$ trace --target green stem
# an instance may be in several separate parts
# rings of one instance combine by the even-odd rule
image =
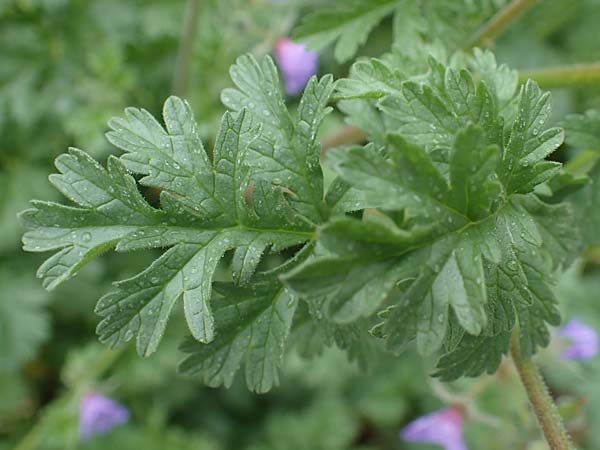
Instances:
[[[485,45],[494,39],[498,35],[502,33],[505,29],[525,11],[531,7],[537,0],[514,0],[503,8],[473,35],[465,47],[468,49],[479,46]]]
[[[511,351],[512,357],[531,404],[537,417],[547,442],[551,450],[574,450],[571,440],[565,428],[557,408],[537,367],[531,359],[522,354],[520,346],[519,334],[516,329],[512,337]]]
[[[185,96],[187,92],[188,88],[190,74],[190,70],[194,47],[198,26],[198,21],[200,5],[200,0],[188,0],[186,6],[185,19],[180,42],[174,74],[173,87],[173,94],[180,96]]]
[[[600,63],[594,63],[590,64],[580,64],[554,67],[545,69],[540,69],[528,71],[521,71],[519,75],[520,82],[523,82],[530,78],[535,80],[543,88],[547,89],[552,88],[578,86],[583,86],[587,85],[600,84]]]

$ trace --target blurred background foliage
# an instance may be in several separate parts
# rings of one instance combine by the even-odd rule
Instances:
[[[0,0],[0,449],[129,449],[260,450],[429,449],[400,442],[397,431],[409,420],[459,396],[460,402],[476,403],[465,425],[470,449],[545,449],[510,364],[506,363],[495,377],[459,381],[443,388],[427,377],[432,365],[410,351],[399,357],[381,355],[365,374],[333,347],[308,360],[293,352],[286,359],[280,387],[261,397],[248,392],[240,379],[230,390],[205,388],[199,381],[175,375],[182,318],[175,319],[158,353],[143,361],[130,350],[111,352],[95,342],[93,304],[109,288],[107,280],[124,278],[139,271],[148,260],[143,255],[111,254],[89,265],[76,279],[49,294],[34,276],[42,257],[21,252],[16,216],[30,198],[57,199],[47,180],[55,157],[73,145],[102,160],[115,151],[103,137],[106,121],[130,105],[143,107],[158,116],[162,102],[171,92],[186,7],[184,0]],[[220,90],[229,85],[228,69],[237,56],[248,51],[260,56],[272,52],[277,39],[290,35],[295,27],[318,8],[337,7],[345,1],[201,0],[186,95],[202,127],[202,136],[210,146],[223,110],[219,100]],[[530,10],[491,46],[500,61],[520,70],[600,60],[600,0],[545,0]],[[395,17],[382,17],[357,51],[358,56],[380,56],[393,48],[407,54],[424,34],[432,45],[451,51],[506,2],[501,0],[422,1],[419,21],[400,7]],[[585,363],[565,362],[559,358],[559,343],[542,353],[543,368],[581,449],[600,449],[600,427],[593,426],[600,416],[600,359]],[[593,248],[556,285],[567,318],[580,317],[600,331],[600,279],[598,251]],[[91,389],[112,396],[132,410],[132,420],[110,434],[81,444],[78,438],[79,400]],[[556,122],[569,113],[600,107],[600,86],[554,91]],[[334,45],[321,45],[321,71],[344,77],[351,63],[335,57]],[[338,111],[325,124],[324,134],[332,133],[343,124]],[[565,145],[558,151],[559,160],[586,149]],[[600,211],[587,211],[592,220]]]

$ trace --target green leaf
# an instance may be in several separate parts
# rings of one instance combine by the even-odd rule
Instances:
[[[562,129],[557,127],[544,130],[542,128],[550,116],[551,108],[551,99],[549,93],[542,93],[537,84],[529,79],[521,89],[517,113],[512,126],[509,139],[504,150],[503,165],[499,175],[503,180],[508,192],[516,192],[525,193],[531,191],[534,186],[548,180],[558,172],[560,164],[544,160],[544,158],[554,151],[563,143],[564,133]]]
[[[20,275],[16,274],[4,267],[0,275],[0,282],[2,286],[2,292],[0,296],[0,350],[2,354],[0,361],[0,369],[9,373],[16,371],[25,363],[35,356],[39,347],[49,335],[50,329],[49,317],[44,308],[49,296],[43,289],[32,282],[33,274],[28,273]]]
[[[377,59],[372,59],[369,61],[359,61],[353,64],[350,71],[350,78],[339,80],[336,86],[336,97],[341,99],[372,98],[379,98],[389,95],[397,95],[401,93],[402,89],[402,84],[407,77],[398,70],[392,67],[384,61]]]
[[[473,55],[468,58],[467,62],[467,66],[477,77],[482,79],[490,89],[494,92],[499,104],[499,109],[503,111],[510,107],[510,103],[513,103],[518,84],[518,72],[503,64],[499,66],[494,55],[491,51],[474,48]]]
[[[346,61],[355,55],[360,45],[364,44],[370,32],[376,26],[399,5],[398,0],[346,0],[336,2],[334,7],[319,9],[303,17],[302,23],[294,30],[294,38],[306,42],[312,49],[319,50],[336,41],[334,54],[337,61],[341,63]]]
[[[409,80],[402,83],[402,94],[387,96],[381,99],[379,104],[382,111],[399,121],[397,132],[405,138],[423,146],[428,151],[450,149],[456,133],[471,123],[481,125],[485,134],[487,144],[502,144],[502,123],[495,94],[484,81],[479,81],[476,85],[470,72],[465,69],[456,69],[444,66],[434,59],[429,58],[430,72],[424,81]]]
[[[373,334],[386,340],[389,350],[400,351],[415,339],[421,354],[441,352],[440,375],[448,378],[494,370],[506,348],[506,338],[518,321],[521,331],[522,346],[528,354],[548,343],[547,324],[556,325],[560,319],[550,285],[555,269],[569,264],[579,248],[571,212],[564,204],[551,206],[542,202],[533,194],[515,194],[511,180],[497,176],[505,169],[507,159],[518,159],[546,144],[530,145],[526,139],[517,145],[516,132],[528,135],[530,127],[513,127],[507,148],[490,140],[499,138],[497,133],[487,134],[484,127],[471,124],[448,135],[453,137],[446,164],[442,165],[433,160],[434,155],[394,134],[387,136],[391,145],[383,152],[371,146],[335,150],[329,153],[332,167],[348,184],[362,191],[368,207],[381,209],[388,214],[365,212],[362,220],[348,218],[332,220],[318,230],[319,252],[288,274],[285,279],[294,289],[305,295],[327,295],[328,308],[324,310],[332,320],[343,323],[385,308],[381,315],[383,321],[373,329]],[[523,111],[516,120],[534,116],[539,121],[539,114],[526,112],[545,107],[545,100],[532,84],[520,96]],[[498,350],[485,361],[474,361],[473,365],[456,363],[474,348],[481,348],[483,340]],[[531,189],[541,182],[536,173],[524,172]],[[356,279],[361,289],[352,292],[349,288]],[[469,86],[469,76],[463,71],[464,86]],[[448,323],[457,322],[451,331]]]
[[[566,140],[567,144],[581,150],[591,150],[600,151],[600,112],[595,110],[590,110],[583,114],[572,114],[566,117],[562,125],[565,130]]]
[[[515,97],[516,74],[505,66],[498,66],[490,53],[475,51],[474,56],[465,62],[466,66],[472,68],[480,79],[476,84],[470,70],[446,67],[433,58],[429,59],[430,73],[425,77],[415,77],[401,82],[402,75],[397,75],[395,66],[374,60],[370,63],[357,63],[352,73],[355,78],[340,82],[340,95],[344,98],[379,98],[378,107],[395,121],[394,130],[405,138],[420,145],[429,153],[435,155],[435,161],[445,164],[450,159],[449,151],[458,132],[471,123],[480,125],[484,133],[483,143],[500,147],[502,164],[497,173],[505,185],[507,192],[528,193],[536,186],[550,179],[560,170],[558,163],[543,160],[563,143],[564,132],[559,128],[544,129],[551,109],[550,93],[542,93],[536,83],[529,80]]]
[[[451,145],[454,134],[471,122],[480,124],[486,132],[488,143],[503,144],[501,130],[503,121],[512,121],[516,112],[518,73],[504,65],[498,65],[492,52],[474,49],[472,55],[457,53],[451,58],[451,67],[446,67],[439,62],[447,59],[445,52],[434,46],[424,44],[419,37],[410,45],[404,44],[419,30],[414,30],[405,22],[417,12],[403,10],[403,14],[396,14],[395,19],[404,18],[397,26],[402,30],[402,39],[390,54],[381,59],[361,60],[352,65],[349,78],[339,80],[336,84],[336,98],[344,100],[338,105],[349,116],[346,121],[363,129],[371,141],[382,144],[386,141],[380,136],[386,132],[400,132],[404,137],[425,146],[427,150],[437,152],[439,161],[447,162],[446,149]],[[428,74],[422,75],[424,65],[431,67]],[[385,114],[378,114],[373,111],[374,105]],[[415,2],[409,2],[411,8],[419,10]],[[379,131],[375,136],[373,130]]]
[[[600,238],[598,231],[600,224],[600,215],[598,207],[600,204],[600,165],[596,162],[590,172],[589,175],[591,183],[568,198],[569,202],[573,208],[577,222],[580,226],[583,237],[584,244],[594,246],[600,245]]]
[[[312,224],[321,223],[327,215],[322,203],[323,195],[323,176],[319,160],[320,156],[320,145],[317,139],[317,130],[324,116],[332,110],[326,105],[333,90],[332,76],[327,75],[319,81],[313,77],[307,85],[298,107],[296,117],[292,118],[285,107],[276,68],[272,60],[267,56],[260,65],[253,57],[247,55],[239,58],[231,70],[231,76],[238,89],[224,89],[221,97],[225,105],[232,111],[240,111],[245,108],[252,117],[254,122],[260,124],[262,132],[248,147],[248,166],[252,177],[266,177],[274,184],[284,187],[290,195],[288,199],[293,209],[306,221]]]
[[[317,251],[314,258],[287,274],[284,279],[294,289],[303,294],[313,296],[324,296],[327,300],[322,310],[337,323],[350,323],[363,316],[368,316],[375,312],[397,280],[406,272],[407,268],[395,265],[388,261],[379,261],[384,257],[402,252],[421,235],[427,231],[418,229],[411,232],[401,230],[393,224],[374,216],[363,222],[347,218],[339,218],[333,219],[321,229],[321,243],[326,249],[335,248],[335,253]]]
[[[327,297],[310,297],[304,302],[300,302],[291,338],[292,344],[303,357],[310,358],[321,356],[326,348],[335,346],[346,351],[349,361],[355,361],[361,370],[368,371],[377,359],[378,354],[375,339],[368,332],[370,327],[368,319],[360,319],[350,323],[340,324],[329,319],[324,311],[327,301]]]
[[[162,212],[154,209],[147,204],[138,190],[134,180],[116,157],[109,157],[106,170],[83,151],[71,148],[69,152],[56,158],[56,165],[61,173],[50,176],[50,180],[57,189],[81,207],[64,206],[56,203],[36,201],[32,202],[34,208],[24,211],[20,216],[22,223],[28,230],[23,237],[23,248],[27,251],[41,252],[55,250],[60,250],[43,263],[38,270],[38,277],[43,278],[44,287],[51,289],[73,276],[89,261],[105,251],[115,246],[121,239],[139,228],[159,224],[164,216]]]
[[[52,288],[74,275],[88,261],[110,248],[123,251],[171,247],[144,271],[134,277],[115,283],[116,290],[104,296],[95,309],[103,318],[98,327],[100,341],[119,346],[134,339],[140,355],[153,354],[161,340],[171,311],[177,301],[182,299],[187,323],[194,338],[205,343],[215,340],[215,318],[211,309],[212,278],[225,252],[232,251],[232,278],[236,286],[248,286],[265,250],[276,252],[311,240],[314,224],[322,222],[328,213],[323,197],[323,182],[319,161],[320,147],[315,137],[321,120],[328,111],[327,102],[332,90],[331,76],[310,80],[296,114],[292,116],[284,106],[278,77],[273,62],[267,57],[260,66],[253,57],[241,57],[232,69],[232,76],[240,90],[226,90],[223,97],[234,112],[225,114],[210,159],[200,140],[196,121],[187,102],[175,97],[168,98],[163,109],[164,127],[145,110],[128,107],[124,118],[111,119],[108,139],[125,152],[121,158],[109,157],[108,168],[104,169],[82,151],[74,150],[56,160],[61,174],[50,178],[54,185],[78,206],[73,207],[35,201],[34,208],[23,213],[22,220],[29,230],[24,237],[25,249],[34,251],[61,250],[42,265],[39,272],[48,288]],[[160,192],[160,209],[155,209],[146,202],[133,178],[126,169],[142,176],[138,183]]]
[[[483,373],[493,374],[497,369],[503,357],[508,351],[510,343],[510,333],[502,333],[496,336],[480,338],[466,334],[459,344],[456,349],[444,355],[440,360],[437,365],[436,371],[433,375],[440,378],[443,381],[451,381],[456,379],[463,375],[471,377],[479,376]]]
[[[241,365],[244,365],[246,382],[249,389],[258,393],[266,392],[279,383],[278,371],[282,362],[287,341],[298,304],[298,296],[279,281],[280,275],[307,258],[312,250],[312,245],[308,244],[293,257],[280,266],[268,271],[256,273],[250,281],[249,286],[242,287],[230,282],[216,282],[212,284],[218,296],[215,305],[214,317],[216,325],[215,338],[211,343],[200,343],[191,336],[182,343],[179,349],[187,355],[179,366],[179,372],[190,375],[200,375],[206,384],[216,387],[222,385],[230,387]]]
[[[266,392],[279,383],[278,370],[282,362],[286,342],[297,305],[297,297],[287,288],[280,283],[277,276],[278,272],[267,274],[261,274],[252,279],[252,288],[243,288],[230,283],[214,283],[214,289],[220,296],[216,303],[214,314],[217,325],[215,340],[208,344],[202,344],[190,336],[179,349],[188,354],[179,367],[180,372],[191,375],[200,375],[207,385],[215,387],[220,385],[231,386],[235,375],[242,363],[245,367],[245,376],[248,388],[258,393]]]
[[[500,151],[497,145],[490,145],[483,147],[482,142],[486,141],[481,128],[469,127],[465,131],[457,134],[450,160],[450,172],[451,198],[450,202],[457,210],[461,211],[473,221],[487,217],[495,208],[501,194],[502,186],[497,179],[495,172],[500,155]]]

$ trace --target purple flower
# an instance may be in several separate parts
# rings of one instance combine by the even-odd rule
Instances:
[[[587,325],[576,319],[573,319],[568,323],[559,331],[559,335],[570,341],[570,345],[564,350],[563,355],[564,358],[575,360],[588,360],[596,356],[599,350],[599,342],[598,335],[595,329]]]
[[[85,395],[80,404],[80,439],[87,440],[96,434],[106,434],[116,426],[126,423],[129,419],[130,413],[127,408],[113,400],[97,393],[92,392]]]
[[[457,408],[448,408],[421,417],[408,424],[401,432],[401,438],[409,442],[419,442],[439,445],[446,450],[468,450],[463,435],[463,414],[461,410]]]
[[[316,75],[318,68],[318,55],[316,52],[308,51],[306,47],[302,44],[298,44],[286,38],[282,38],[277,42],[275,52],[278,63],[283,75],[286,92],[290,95],[295,95],[301,92],[304,88],[311,76]]]

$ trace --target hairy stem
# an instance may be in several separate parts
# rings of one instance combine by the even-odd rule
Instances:
[[[200,5],[200,0],[188,0],[186,6],[184,21],[178,53],[175,68],[173,83],[173,94],[184,97],[188,89],[191,63],[192,59],[194,46],[198,25],[198,20]]]
[[[519,74],[520,81],[523,82],[529,78],[534,79],[541,87],[546,89],[553,88],[591,85],[600,83],[600,63],[594,63],[590,64],[582,64],[570,65],[527,71],[521,71]]]
[[[503,8],[477,31],[470,39],[465,47],[468,49],[475,47],[484,45],[493,40],[496,36],[500,34],[515,20],[525,11],[533,5],[537,0],[514,0]]]
[[[547,442],[551,450],[574,450],[571,440],[565,428],[557,408],[537,367],[531,358],[523,356],[521,352],[518,329],[512,334],[511,354],[519,375]]]

